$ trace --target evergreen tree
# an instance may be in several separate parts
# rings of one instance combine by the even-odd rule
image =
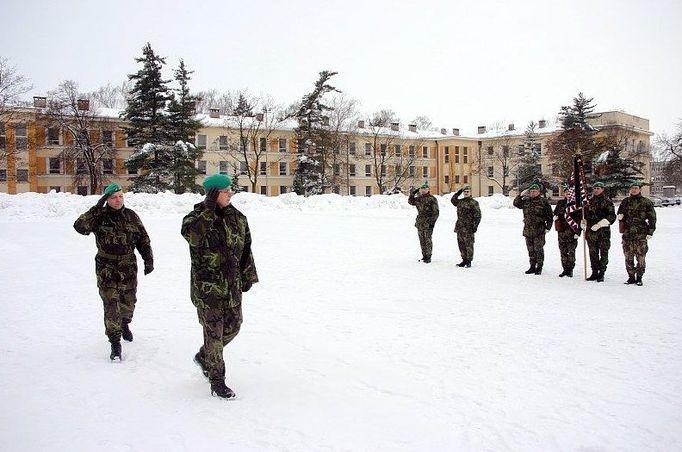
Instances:
[[[199,192],[201,187],[195,183],[199,172],[196,166],[196,161],[201,159],[204,151],[195,147],[193,143],[196,133],[202,126],[201,122],[195,118],[195,108],[200,99],[190,93],[189,85],[190,75],[194,71],[188,71],[182,58],[178,67],[174,72],[176,80],[179,86],[171,96],[168,108],[168,118],[167,137],[169,142],[174,144],[172,148],[172,163],[171,170],[173,178],[172,182],[175,193],[181,194],[187,191],[194,192]]]
[[[602,154],[595,159],[593,166],[596,178],[605,184],[605,190],[608,196],[613,198],[618,195],[627,193],[631,182],[635,180],[642,180],[644,176],[643,172],[644,162],[635,160],[626,150],[630,135],[626,132],[614,131],[608,134],[602,140],[602,149],[605,149]]]
[[[327,82],[338,72],[322,71],[313,91],[303,97],[295,115],[299,124],[295,131],[298,143],[298,165],[294,174],[293,189],[297,194],[306,196],[323,193],[325,186],[328,185],[325,179],[325,155],[332,145],[333,138],[327,126],[327,119],[324,113],[333,109],[323,103],[323,96],[330,92],[341,92]]]
[[[155,54],[148,42],[143,49],[143,57],[134,59],[138,63],[142,63],[143,67],[136,73],[128,75],[129,80],[134,84],[128,95],[128,104],[123,117],[131,124],[127,130],[129,145],[137,150],[126,161],[127,168],[138,173],[131,186],[131,190],[154,193],[169,189],[172,183],[173,153],[172,143],[168,142],[166,107],[170,98],[168,85],[169,81],[162,78],[161,71],[166,59]]]

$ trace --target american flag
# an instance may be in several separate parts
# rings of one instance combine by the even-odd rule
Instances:
[[[565,212],[565,220],[576,234],[580,229],[580,225],[572,218],[570,214],[581,209],[589,204],[589,200],[587,196],[587,187],[582,159],[580,155],[576,155],[574,159],[573,171],[569,181],[567,204]]]

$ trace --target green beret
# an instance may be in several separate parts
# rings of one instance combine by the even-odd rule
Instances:
[[[222,174],[215,174],[205,178],[203,182],[203,186],[206,191],[208,191],[214,188],[219,190],[223,190],[231,187],[232,183],[231,179],[229,176]]]
[[[420,188],[425,189],[429,188],[429,184],[428,181],[424,181],[424,182],[420,187]]]
[[[643,184],[641,181],[633,181],[632,183],[631,181],[630,188],[631,188],[636,186],[641,188]]]
[[[605,184],[602,182],[598,181],[593,184],[593,188],[605,188]]]
[[[462,190],[463,191],[471,191],[471,186],[467,185],[463,187]]]
[[[120,185],[116,183],[111,183],[105,188],[104,193],[105,195],[110,196],[114,193],[118,191],[121,191],[122,189]]]
[[[535,183],[533,183],[527,188],[530,190],[540,190],[541,188],[539,184]]]

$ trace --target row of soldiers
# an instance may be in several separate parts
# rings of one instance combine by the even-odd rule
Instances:
[[[641,194],[642,182],[636,181],[631,183],[628,196],[620,204],[616,213],[614,204],[604,193],[604,183],[598,182],[594,183],[591,197],[581,209],[568,209],[570,190],[565,190],[565,199],[559,200],[553,211],[546,197],[541,195],[541,186],[535,182],[513,199],[513,206],[523,210],[524,225],[523,234],[528,252],[530,266],[524,273],[540,275],[543,271],[545,236],[554,225],[558,234],[558,240],[563,270],[558,277],[572,277],[575,264],[575,253],[580,235],[585,231],[585,237],[589,250],[591,274],[586,280],[602,282],[608,265],[608,255],[611,244],[611,225],[618,219],[628,279],[625,283],[641,286],[646,267],[646,257],[649,242],[656,228],[656,216],[653,203]],[[465,186],[452,195],[451,202],[457,209],[457,220],[455,230],[462,260],[458,267],[471,267],[476,232],[481,220],[479,203],[471,197],[471,186]],[[422,262],[431,263],[433,229],[439,215],[438,201],[430,193],[430,186],[426,182],[418,189],[411,189],[407,202],[418,209],[416,226],[422,251]]]

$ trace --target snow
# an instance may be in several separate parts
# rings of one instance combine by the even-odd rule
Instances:
[[[528,264],[521,231],[522,213],[501,196],[480,199],[483,214],[472,269],[460,269],[454,229],[455,211],[447,196],[438,197],[441,214],[435,229],[433,264],[420,264],[414,210],[401,195],[358,198],[327,195],[303,198],[290,193],[273,199],[247,193],[236,194],[233,202],[249,217],[260,280],[245,296],[242,332],[225,350],[229,384],[239,396],[229,403],[210,396],[209,386],[192,359],[201,342],[201,330],[189,298],[189,254],[179,231],[182,217],[201,199],[198,195],[125,194],[125,203],[139,214],[151,235],[156,270],[139,278],[138,305],[132,325],[135,341],[123,344],[123,362],[111,364],[94,273],[94,238],[79,235],[71,227],[77,216],[96,202],[98,196],[0,194],[0,275],[3,291],[0,330],[0,400],[0,450],[144,451],[217,449],[240,451],[378,450],[401,451],[472,450],[682,451],[682,305],[679,300],[680,279],[679,244],[682,238],[682,208],[658,209],[658,228],[650,244],[644,287],[626,286],[623,258],[615,225],[605,283],[556,277],[560,270],[555,231],[547,236],[545,272],[540,276],[522,274]],[[582,245],[578,246],[578,267],[582,270]]]

